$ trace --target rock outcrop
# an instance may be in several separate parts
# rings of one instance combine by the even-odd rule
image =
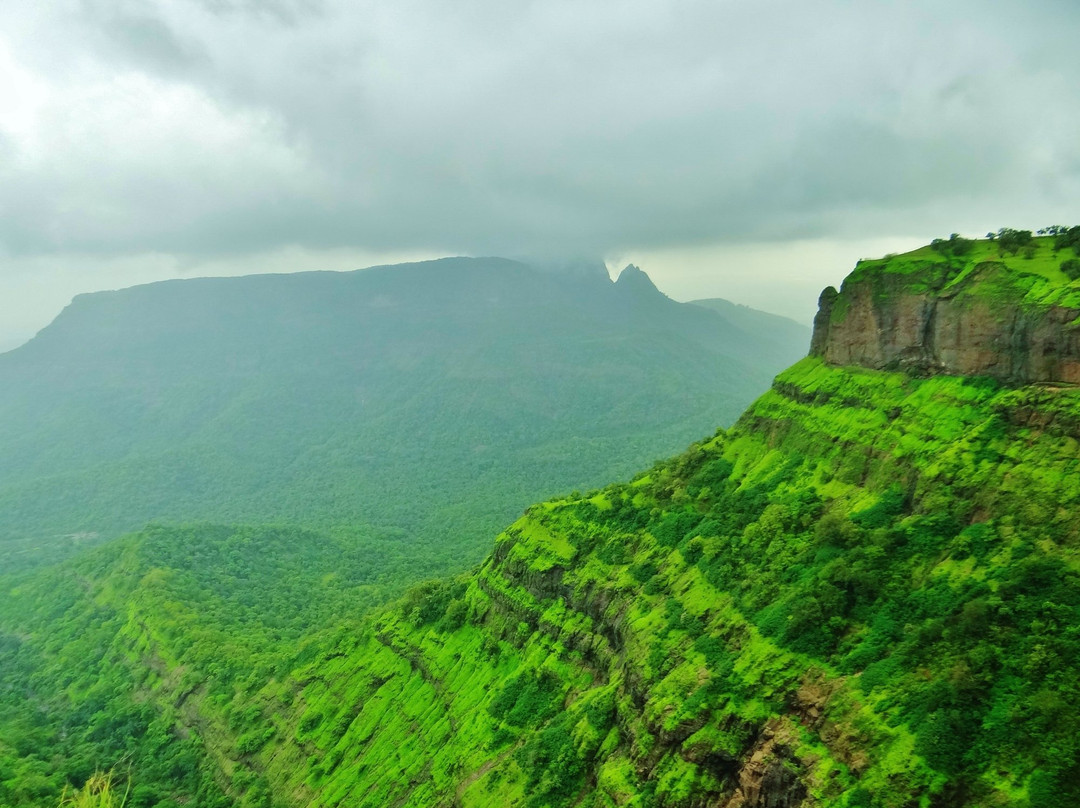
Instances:
[[[887,265],[854,272],[838,292],[830,286],[821,295],[810,352],[832,365],[857,365],[880,370],[900,370],[916,375],[948,374],[992,377],[1013,385],[1040,382],[1080,383],[1080,307],[1060,303],[1044,289],[1032,294],[1043,278],[1026,275],[997,262],[983,262],[963,275],[943,263],[929,263],[919,272],[891,272]]]

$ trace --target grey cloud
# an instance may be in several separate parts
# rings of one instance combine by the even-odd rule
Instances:
[[[262,20],[268,20],[285,25],[294,25],[314,16],[320,16],[325,12],[326,4],[323,0],[196,0],[197,5],[218,16],[244,16]]]
[[[892,230],[959,227],[978,213],[1009,216],[984,225],[1026,224],[1075,190],[1080,151],[1075,136],[1080,113],[1071,96],[1080,78],[1074,44],[1080,21],[1069,4],[778,2],[494,2],[248,2],[163,0],[134,4],[85,0],[76,16],[38,12],[12,29],[39,35],[34,48],[9,40],[13,53],[58,88],[52,134],[6,139],[36,156],[0,163],[0,243],[11,252],[34,254],[59,249],[124,254],[150,250],[192,255],[254,252],[288,244],[479,253],[592,253],[698,243],[843,235],[892,222]],[[142,117],[139,98],[124,107],[123,92],[165,98],[143,136],[131,135],[132,117]],[[65,98],[100,92],[103,102],[64,113]],[[133,76],[150,84],[132,91]]]
[[[121,54],[133,64],[166,76],[182,75],[190,70],[194,63],[207,60],[208,56],[198,42],[192,39],[181,40],[164,21],[153,13],[155,9],[140,4],[95,0],[84,0],[82,14],[89,29],[99,36],[97,48],[106,53]]]

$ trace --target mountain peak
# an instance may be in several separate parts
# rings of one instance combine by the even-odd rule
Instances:
[[[654,293],[658,295],[662,294],[657,288],[648,275],[642,270],[634,264],[628,264],[620,273],[616,281],[616,286],[620,288]]]

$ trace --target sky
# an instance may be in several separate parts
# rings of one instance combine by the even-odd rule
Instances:
[[[1080,5],[1073,0],[874,0],[572,0],[457,0],[8,0],[0,5],[0,349],[11,348],[48,323],[75,294],[171,277],[339,269],[449,255],[499,255],[528,260],[602,259],[613,271],[632,261],[674,298],[723,297],[809,322],[822,286],[839,283],[859,258],[902,251],[955,231],[975,236],[1001,228],[1080,223]]]

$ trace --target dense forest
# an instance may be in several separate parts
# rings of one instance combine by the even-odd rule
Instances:
[[[0,356],[0,539],[10,565],[32,565],[151,522],[279,522],[392,536],[415,548],[425,570],[431,557],[460,559],[441,571],[480,561],[492,535],[534,500],[624,476],[736,417],[784,366],[805,354],[810,332],[793,322],[732,305],[727,313],[672,301],[660,293],[641,270],[629,269],[613,284],[602,265],[573,271],[544,270],[501,259],[451,259],[361,271],[174,281],[79,297],[29,344]]]
[[[471,571],[418,584],[389,607],[379,606],[409,572],[396,538],[293,526],[155,525],[51,567],[0,579],[0,804],[47,807],[101,769],[131,784],[130,803],[141,806],[622,806],[695,808],[700,805],[865,808],[988,806],[1063,808],[1080,802],[1080,566],[1080,387],[1063,381],[1022,384],[1009,381],[1031,348],[1013,348],[993,376],[946,373],[943,342],[928,345],[911,372],[828,363],[854,317],[888,318],[908,308],[979,313],[988,300],[1010,317],[986,322],[981,339],[1042,319],[1067,324],[1080,316],[1080,293],[1045,236],[1032,257],[1002,256],[985,240],[957,253],[934,248],[860,264],[818,320],[813,355],[793,365],[731,426],[625,481],[535,504],[498,536],[488,559]],[[1072,367],[1074,347],[1065,343],[1041,370]],[[865,350],[893,349],[873,334]],[[385,557],[371,564],[371,547],[384,547]]]
[[[1067,224],[1080,201],[1079,0],[1022,3],[675,0],[630,3],[293,0],[0,0],[0,808],[1080,808],[1080,224]]]

